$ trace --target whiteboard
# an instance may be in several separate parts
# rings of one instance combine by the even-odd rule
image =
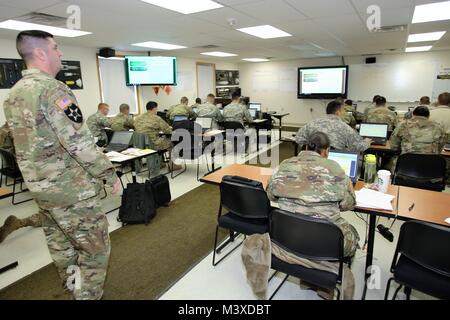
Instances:
[[[373,97],[378,94],[385,96],[389,102],[414,102],[419,100],[423,96],[432,96],[434,85],[438,70],[438,64],[430,63],[430,61],[409,61],[411,62],[389,63],[361,64],[349,65],[349,98],[359,101],[372,101]]]
[[[137,90],[137,86],[126,86],[125,64],[123,58],[107,59],[99,57],[99,68],[102,93],[102,102],[106,103],[110,106],[109,117],[119,113],[119,106],[124,103],[130,104],[130,113],[134,114],[138,114]]]

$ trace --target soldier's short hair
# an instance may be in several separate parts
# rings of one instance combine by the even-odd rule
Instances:
[[[210,98],[214,98],[215,100],[215,95],[213,94],[208,94],[208,96],[206,97]]]
[[[375,101],[376,106],[383,106],[385,105],[387,101],[385,97],[379,96]]]
[[[33,49],[34,49],[43,45],[43,40],[48,40],[48,38],[53,38],[53,35],[47,32],[38,30],[26,30],[28,31],[23,31],[18,34],[16,38],[16,47],[17,51],[21,57],[25,62],[29,61],[32,56]]]
[[[181,104],[188,104],[189,101],[187,97],[182,97],[180,101],[181,101]]]
[[[146,110],[149,111],[154,109],[158,107],[158,104],[157,103],[153,101],[149,101],[146,106]]]
[[[198,104],[201,104],[202,102],[201,98],[196,98],[195,102]]]
[[[325,133],[321,132],[314,132],[309,138],[307,144],[307,150],[312,151],[319,153],[323,150],[328,150],[326,149],[330,148],[331,143],[329,138]]]
[[[327,107],[326,112],[329,115],[336,114],[336,112],[340,110],[342,107],[342,103],[336,100],[334,100],[329,103]]]
[[[125,104],[121,104],[119,107],[120,112],[123,113],[126,109],[130,109],[130,106],[128,104],[124,103]]]
[[[378,98],[382,96],[379,95],[375,95],[373,98],[372,102],[375,103]]]
[[[232,95],[232,100],[235,100],[241,97],[241,95],[239,91],[237,90],[233,92]]]
[[[99,103],[98,107],[98,111],[99,110],[104,107],[108,107],[109,109],[109,105],[106,103]]]
[[[450,94],[449,92],[445,92],[441,94],[440,94],[438,98],[439,105],[450,106]]]
[[[430,112],[428,107],[424,106],[419,106],[414,109],[413,114],[415,116],[420,116],[429,118],[430,116]]]
[[[351,100],[347,100],[346,99],[345,104],[349,106],[353,106],[353,101]]]
[[[430,103],[430,97],[426,96],[424,96],[420,98],[420,104],[423,105],[430,105],[431,101]]]

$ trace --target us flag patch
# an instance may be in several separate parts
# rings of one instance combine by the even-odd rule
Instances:
[[[56,104],[61,110],[65,111],[72,103],[71,99],[70,99],[66,97],[61,99],[57,101],[56,100]]]

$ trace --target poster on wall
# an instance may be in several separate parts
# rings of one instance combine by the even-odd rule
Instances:
[[[21,71],[25,69],[25,66],[23,60],[17,59],[0,59],[0,89],[9,89],[13,87],[22,77]],[[73,90],[83,89],[83,84],[81,72],[81,66],[79,61],[62,61],[62,69],[55,78],[65,83]]]
[[[83,84],[81,70],[81,66],[79,61],[62,61],[62,70],[57,74],[56,79],[63,82],[73,90],[83,89]]]
[[[219,98],[231,98],[232,93],[238,89],[240,84],[239,71],[235,70],[216,70],[216,96]]]

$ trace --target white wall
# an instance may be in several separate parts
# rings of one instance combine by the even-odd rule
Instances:
[[[178,86],[174,86],[172,93],[168,96],[161,90],[158,95],[155,94],[151,86],[143,86],[140,88],[141,98],[141,113],[145,112],[145,106],[148,101],[156,101],[159,105],[160,110],[168,109],[171,106],[180,103],[180,98],[184,96],[188,97],[190,105],[195,103],[195,99],[197,98],[197,62],[212,63],[216,65],[216,70],[239,70],[238,64],[219,61],[201,61],[193,59],[183,58],[177,58],[179,78],[178,79]]]
[[[328,100],[319,100],[297,99],[297,80],[296,71],[298,67],[328,66],[337,65],[342,65],[342,61],[341,57],[335,57],[331,58],[305,59],[263,63],[247,63],[239,64],[241,82],[242,94],[250,97],[252,101],[262,103],[264,110],[276,111],[283,113],[290,113],[290,115],[283,119],[283,124],[297,126],[304,124],[315,118],[320,117],[325,115],[325,110]],[[431,61],[433,65],[437,62],[441,66],[450,66],[450,51],[442,51],[440,52],[435,52],[404,54],[397,54],[377,56],[377,63],[392,63],[408,61]],[[270,79],[270,74],[281,74],[285,74],[285,84],[280,78],[280,88],[276,90],[264,90],[271,87],[271,82],[275,83],[279,80],[274,81]],[[365,57],[359,56],[345,57],[345,64],[364,64]],[[388,105],[395,105],[398,110],[406,110],[411,105],[407,103],[401,103],[389,102],[389,97],[386,97],[388,101]],[[363,110],[371,103],[358,101],[358,110]],[[264,89],[255,90],[255,83],[258,82]],[[379,92],[374,87],[374,95],[377,94],[383,95],[383,92]],[[287,86],[287,81],[292,82],[291,87]],[[424,94],[417,93],[417,99]],[[258,81],[258,75],[264,79]]]
[[[98,103],[100,102],[100,95],[98,77],[96,59],[96,49],[92,48],[85,48],[65,46],[60,46],[63,55],[62,59],[80,61],[81,65],[84,88],[83,90],[73,90],[81,109],[86,119],[91,114],[96,112]],[[11,40],[4,40],[0,39],[0,58],[10,58],[19,59],[15,46],[15,41]],[[9,89],[0,89],[0,102],[2,111],[0,113],[0,125],[3,125],[5,118],[3,110],[3,102],[9,93]]]

